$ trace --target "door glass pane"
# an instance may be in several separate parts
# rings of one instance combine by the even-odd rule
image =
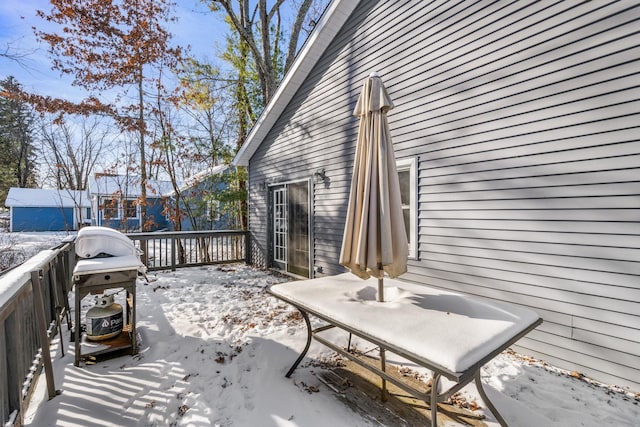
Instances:
[[[288,184],[288,248],[288,266],[287,271],[305,277],[309,277],[309,193],[307,182]]]
[[[279,262],[286,263],[287,261],[287,220],[288,216],[287,201],[287,195],[286,188],[282,188],[273,191],[273,205],[274,213],[273,217],[274,243],[274,260]]]
[[[410,170],[403,170],[398,172],[400,187],[401,198],[405,228],[407,236],[408,241],[410,241],[410,208],[411,204],[410,203],[411,191],[410,174]]]

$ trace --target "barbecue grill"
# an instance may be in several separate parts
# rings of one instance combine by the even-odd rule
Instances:
[[[118,231],[104,227],[90,226],[80,230],[75,241],[75,249],[78,260],[73,272],[73,284],[75,288],[75,326],[74,330],[75,352],[75,366],[79,366],[80,361],[95,361],[98,357],[105,358],[130,351],[132,355],[137,353],[137,344],[135,323],[136,317],[136,282],[138,273],[144,273],[146,269],[139,257],[140,253],[129,238]],[[98,307],[105,310],[91,309],[87,320],[90,324],[85,338],[99,342],[98,349],[83,353],[81,335],[81,301],[89,294],[102,296],[98,299]],[[110,298],[104,292],[116,289],[126,292],[124,319],[118,317],[116,308],[117,304],[99,306]],[[105,331],[99,327],[107,321],[118,328]]]

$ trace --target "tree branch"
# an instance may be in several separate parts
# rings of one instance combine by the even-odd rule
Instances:
[[[314,0],[304,0],[296,16],[289,41],[288,50],[284,68],[284,73],[286,73],[291,67],[296,56],[297,50],[298,41],[303,22],[310,7],[313,1]]]

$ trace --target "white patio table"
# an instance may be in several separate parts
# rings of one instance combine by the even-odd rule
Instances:
[[[474,380],[481,397],[503,427],[507,424],[487,396],[482,386],[480,375],[481,367],[540,324],[542,320],[533,310],[516,305],[455,293],[401,280],[385,279],[386,302],[376,302],[377,279],[363,280],[349,273],[339,275],[274,285],[269,290],[270,294],[296,307],[302,314],[307,326],[308,333],[306,346],[285,376],[290,376],[305,356],[312,338],[383,378],[383,394],[385,380],[429,404],[431,409],[431,426],[437,426],[437,401],[445,401],[467,384]],[[433,372],[432,387],[426,392],[421,392],[385,372],[385,362],[382,358],[380,369],[366,362],[319,334],[332,328],[338,328],[372,343],[382,350],[388,350]],[[432,394],[431,390],[437,390],[442,376],[454,383],[446,391]],[[308,315],[321,319],[327,324],[312,330]]]

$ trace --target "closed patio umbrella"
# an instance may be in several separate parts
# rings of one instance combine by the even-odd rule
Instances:
[[[408,246],[401,203],[400,189],[393,148],[386,113],[394,106],[378,73],[372,73],[366,80],[355,108],[354,113],[360,120],[347,215],[340,257],[340,264],[350,269],[352,273],[364,279],[372,276],[378,278],[378,288],[377,301],[384,301],[383,284],[384,271],[391,277],[396,277],[407,271]]]

